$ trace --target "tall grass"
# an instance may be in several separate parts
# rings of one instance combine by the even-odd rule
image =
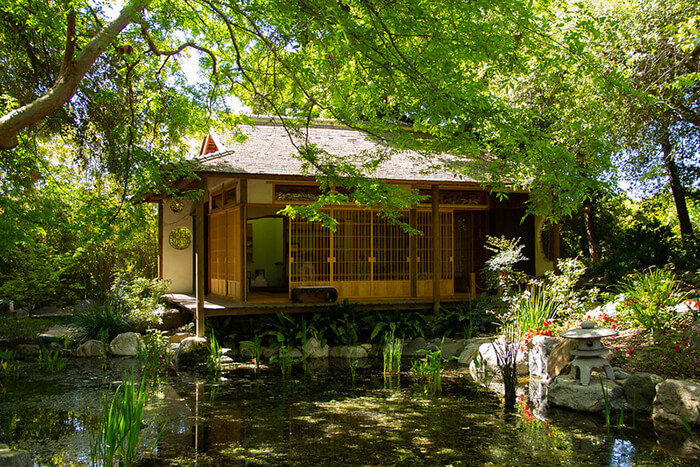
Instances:
[[[87,309],[80,311],[76,311],[73,315],[73,328],[77,330],[79,339],[97,339],[105,342],[109,342],[119,334],[125,331],[130,327],[127,318],[128,312],[125,306],[113,300],[108,300],[103,303],[99,303]]]
[[[400,373],[400,368],[402,353],[402,341],[394,336],[393,332],[385,334],[384,342],[385,341],[383,352],[384,374],[396,374]]]
[[[517,321],[521,334],[533,329],[541,329],[546,320],[551,320],[556,317],[557,312],[558,302],[549,296],[546,290],[542,287],[535,287],[528,293],[524,294],[518,301],[516,305]]]
[[[626,277],[617,287],[617,291],[625,296],[624,314],[635,323],[654,333],[671,323],[674,316],[673,307],[682,301],[686,295],[678,284],[674,273],[666,269],[656,269],[636,272]]]
[[[426,381],[425,392],[431,394],[438,394],[442,392],[442,368],[443,364],[442,349],[442,344],[438,350],[418,350],[426,355],[424,359],[413,362],[411,369],[412,374],[418,379]]]
[[[96,433],[91,435],[91,456],[93,465],[113,466],[122,463],[126,465],[133,465],[140,448],[143,423],[144,407],[147,393],[145,375],[141,378],[141,382],[137,390],[132,372],[130,380],[125,378],[124,384],[119,386],[110,401],[108,392],[104,395],[102,416]]]

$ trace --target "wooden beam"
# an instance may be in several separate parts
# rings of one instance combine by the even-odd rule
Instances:
[[[247,178],[241,176],[239,186],[240,213],[241,219],[240,218],[241,257],[240,265],[241,269],[241,301],[243,302],[247,301],[248,297],[247,261],[247,201],[248,196]]]
[[[196,296],[197,304],[195,312],[196,337],[205,337],[204,305],[205,283],[204,271],[205,257],[204,224],[205,220],[204,207],[204,200],[207,196],[205,191],[196,202],[195,215],[195,276]],[[203,188],[206,185],[202,184]]]
[[[158,254],[158,268],[157,275],[158,279],[163,279],[163,269],[164,231],[164,215],[163,200],[158,201],[158,243],[159,247]]]
[[[410,279],[410,297],[417,297],[417,235],[410,235],[409,240],[409,259],[410,263],[409,267]],[[416,229],[417,227],[417,213],[416,209],[411,209],[409,212],[409,227]]]
[[[433,312],[437,314],[440,310],[440,294],[441,272],[441,234],[440,227],[439,204],[439,185],[432,185],[432,245],[433,291]]]

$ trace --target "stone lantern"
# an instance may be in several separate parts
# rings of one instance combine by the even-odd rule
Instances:
[[[601,337],[608,337],[617,335],[617,331],[609,328],[596,328],[592,321],[583,321],[581,328],[571,329],[561,334],[562,337],[578,340],[578,347],[570,353],[576,357],[571,363],[571,368],[570,377],[575,378],[578,376],[582,385],[590,385],[590,380],[592,369],[603,369],[608,379],[614,381],[615,377],[612,367],[606,359],[602,357],[608,350],[601,344]]]

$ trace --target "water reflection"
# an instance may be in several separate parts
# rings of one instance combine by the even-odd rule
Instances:
[[[427,396],[406,374],[385,378],[377,369],[357,367],[354,386],[347,367],[329,367],[318,372],[302,371],[286,379],[271,371],[236,370],[226,374],[226,380],[210,381],[199,374],[170,375],[152,389],[146,413],[148,422],[144,439],[146,447],[159,440],[153,455],[158,464],[234,465],[245,463],[304,465],[385,465],[423,463],[429,465],[463,464],[522,465],[630,465],[674,462],[670,456],[652,447],[658,442],[649,426],[640,420],[637,431],[621,431],[610,437],[600,417],[549,409],[524,397],[514,412],[504,411],[500,398],[476,386],[459,370],[453,370],[445,377],[442,396]],[[69,463],[84,462],[89,454],[88,428],[94,425],[105,389],[120,378],[115,369],[72,369],[62,375],[26,374],[22,381],[6,382],[7,392],[0,397],[0,425],[15,417],[14,428],[1,431],[15,446],[30,450],[39,464],[52,465],[57,457]],[[529,391],[542,395],[543,388],[531,381]]]

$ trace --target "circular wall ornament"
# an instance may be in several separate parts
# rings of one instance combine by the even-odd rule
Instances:
[[[192,237],[191,233],[187,228],[183,227],[179,227],[171,230],[168,241],[171,247],[178,250],[182,250],[187,249],[191,245],[192,241]]]
[[[184,200],[172,199],[169,203],[169,207],[173,213],[177,213],[181,212],[184,208]]]

